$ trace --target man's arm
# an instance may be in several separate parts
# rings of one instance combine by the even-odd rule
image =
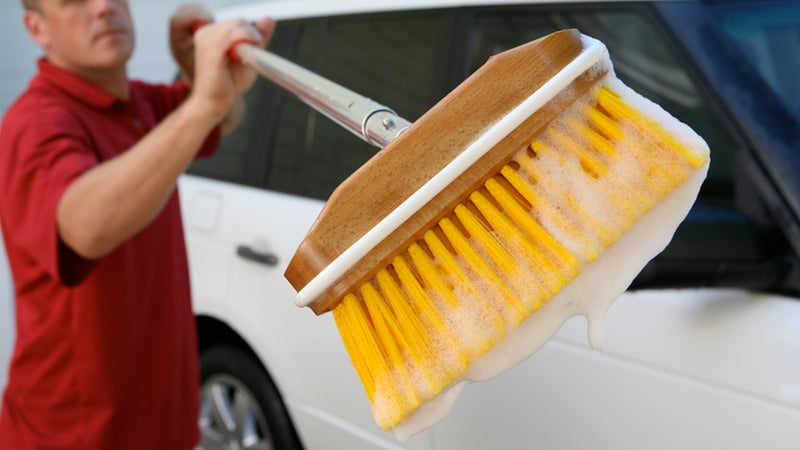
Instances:
[[[221,133],[226,134],[237,128],[244,118],[246,111],[246,104],[243,96],[238,96],[229,110],[220,123]]]
[[[179,107],[139,142],[120,156],[100,164],[82,175],[70,185],[60,199],[56,214],[58,233],[63,242],[79,255],[87,259],[95,259],[106,255],[150,223],[160,212],[173,190],[179,176],[187,167],[212,129],[224,121],[227,115],[238,108],[236,99],[254,82],[255,74],[247,68],[237,66],[230,61],[227,55],[228,48],[237,40],[246,39],[265,44],[265,37],[271,33],[273,22],[265,20],[256,25],[263,36],[259,36],[243,21],[228,21],[204,27],[195,34],[193,54],[196,59],[190,96]]]

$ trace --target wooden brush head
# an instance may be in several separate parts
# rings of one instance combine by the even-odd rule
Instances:
[[[466,148],[561,70],[583,50],[581,35],[577,30],[563,30],[496,55],[425,114],[394,141],[378,153],[343,182],[333,193],[305,238],[300,244],[285,273],[287,280],[299,291],[340,255],[446,166]],[[413,242],[509,161],[518,150],[528,145],[538,133],[566,107],[598,81],[605,73],[588,70],[494,146],[479,160],[377,245],[373,247],[308,306],[318,315],[333,308],[346,294],[355,290]]]

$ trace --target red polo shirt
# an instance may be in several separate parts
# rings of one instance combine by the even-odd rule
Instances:
[[[26,91],[6,113],[0,131],[0,222],[15,284],[17,337],[0,415],[0,449],[42,449],[192,449],[198,439],[198,372],[195,324],[191,308],[188,272],[177,191],[173,192],[162,213],[151,224],[105,258],[85,262],[61,243],[56,232],[56,205],[69,184],[88,169],[129,149],[184,100],[188,90],[181,83],[160,86],[131,81],[131,99],[125,102],[44,61],[39,61],[39,72]],[[202,153],[212,152],[220,136],[215,130],[207,141]]]

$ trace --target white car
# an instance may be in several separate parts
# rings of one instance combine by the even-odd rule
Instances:
[[[208,450],[249,448],[364,449],[382,448],[437,449],[800,449],[800,143],[800,90],[800,8],[796,2],[551,2],[315,0],[255,3],[220,11],[218,17],[270,15],[280,20],[270,50],[387,105],[409,120],[416,119],[494,53],[563,28],[575,27],[607,44],[619,78],[696,129],[711,145],[713,164],[697,203],[670,246],[648,266],[607,314],[603,350],[596,354],[587,343],[585,319],[573,317],[540,352],[498,378],[467,386],[448,415],[437,425],[401,443],[374,423],[365,393],[343,347],[331,315],[318,316],[293,304],[295,292],[283,276],[288,261],[334,187],[377,151],[267,81],[260,79],[248,95],[248,118],[239,130],[225,139],[215,158],[195,163],[180,181],[202,364],[202,447]]]
[[[607,44],[619,78],[688,123],[710,142],[713,164],[696,205],[666,251],[649,264],[606,317],[604,348],[596,354],[587,343],[585,320],[571,318],[551,342],[530,359],[495,379],[468,386],[444,420],[403,444],[373,423],[367,397],[345,352],[332,318],[293,306],[294,291],[283,276],[286,265],[333,188],[377,151],[263,79],[248,93],[249,117],[237,133],[226,138],[214,159],[195,163],[180,183],[187,233],[203,370],[202,446],[207,449],[250,448],[573,449],[577,448],[800,449],[800,171],[798,141],[800,98],[794,81],[800,70],[799,53],[785,50],[800,45],[800,10],[794,2],[592,3],[455,1],[391,2],[339,1],[264,2],[220,11],[218,17],[270,15],[280,20],[270,50],[389,106],[409,120],[416,119],[494,53],[562,28],[575,27]]]

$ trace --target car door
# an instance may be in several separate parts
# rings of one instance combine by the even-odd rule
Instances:
[[[235,133],[225,137],[213,159],[196,161],[180,184],[188,238],[196,314],[223,321],[250,345],[278,387],[306,448],[399,448],[392,435],[381,432],[372,419],[369,402],[342,345],[331,315],[315,316],[309,308],[299,309],[293,304],[294,290],[282,276],[291,257],[331,191],[378,150],[263,79],[259,79],[246,97],[248,108],[246,119]],[[270,44],[270,50],[391,107],[410,120],[416,119],[443,95],[445,66],[440,65],[449,45],[449,14],[444,11],[427,11],[416,13],[392,13],[281,21]],[[430,440],[424,433],[408,442],[405,448],[428,449]]]
[[[575,27],[606,42],[620,78],[695,128],[711,144],[713,164],[699,200],[670,247],[648,267],[608,314],[604,349],[596,355],[586,342],[586,325],[580,318],[571,319],[551,343],[529,360],[496,379],[468,386],[449,415],[431,430],[408,441],[407,448],[753,448],[769,433],[778,448],[797,443],[794,431],[798,423],[798,359],[797,341],[791,339],[799,312],[797,300],[764,291],[780,291],[797,260],[779,251],[786,245],[769,221],[757,221],[738,207],[741,185],[737,173],[745,144],[690,65],[655,12],[644,4],[587,3],[567,5],[549,4],[355,15],[282,22],[270,48],[389,106],[412,121],[494,53],[561,28]],[[268,83],[260,83],[253,89],[248,120],[239,133],[229,136],[215,159],[195,164],[182,184],[191,255],[202,255],[207,264],[191,268],[198,312],[222,318],[250,343],[277,382],[307,448],[352,448],[397,447],[391,436],[380,432],[369,415],[368,402],[343,349],[330,317],[316,317],[291,305],[294,292],[281,277],[286,263],[332,189],[376,151]]]
[[[468,63],[473,70],[494,53],[559,29],[573,27],[606,43],[618,77],[637,91],[656,102],[703,135],[711,146],[712,164],[698,201],[666,250],[647,266],[627,293],[614,304],[606,319],[603,350],[595,354],[588,345],[586,320],[574,318],[536,355],[496,379],[467,387],[448,416],[434,429],[436,448],[585,448],[606,449],[629,448],[793,448],[800,444],[796,430],[800,422],[798,343],[797,336],[800,307],[796,291],[798,261],[778,223],[745,207],[760,203],[743,172],[748,170],[747,147],[733,122],[720,112],[721,107],[688,61],[678,43],[670,40],[671,33],[680,33],[686,23],[677,20],[672,31],[647,4],[585,3],[578,5],[542,4],[504,8],[484,8],[470,12]]]

